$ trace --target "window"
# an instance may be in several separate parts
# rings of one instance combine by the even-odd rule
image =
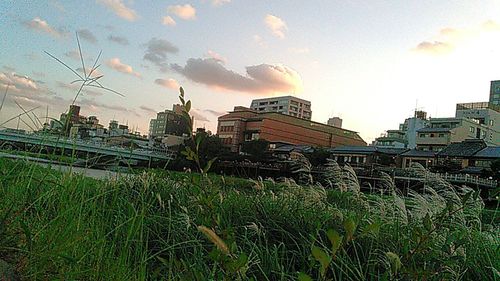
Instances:
[[[492,126],[493,126],[494,122],[494,120],[489,120],[489,125]]]
[[[473,133],[475,132],[475,128],[471,126],[470,128],[470,132]]]
[[[434,137],[434,133],[430,133],[430,137],[433,138]]]
[[[425,138],[426,136],[426,134],[424,133],[422,133],[420,134],[419,135],[420,138]]]
[[[438,137],[443,138],[444,137],[444,133],[439,133]]]

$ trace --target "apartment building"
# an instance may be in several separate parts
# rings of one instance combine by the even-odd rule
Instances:
[[[494,146],[500,144],[500,132],[496,131],[490,125],[482,124],[473,119],[461,117],[453,117],[449,118],[433,118],[429,119],[429,126],[418,130],[417,133],[417,149],[433,151],[439,151],[451,143],[461,142],[467,139],[481,139],[488,145]]]
[[[416,147],[417,130],[424,128],[428,125],[427,114],[425,111],[415,111],[414,116],[409,118],[405,119],[405,121],[399,125],[399,129],[395,130],[387,130],[385,134],[378,138],[376,138],[372,145],[378,147],[395,148],[407,148],[412,149]]]
[[[311,120],[312,115],[311,106],[311,102],[306,100],[301,99],[293,96],[283,96],[279,97],[267,98],[260,99],[256,99],[251,102],[250,108],[258,112],[264,113],[271,112],[276,112],[308,120]]]
[[[174,104],[172,110],[166,110],[158,113],[156,118],[150,120],[149,135],[149,139],[163,138],[169,135],[180,136],[188,133],[188,124],[184,119],[182,115],[182,106],[178,104]]]
[[[272,143],[284,143],[300,145],[306,145],[322,147],[335,147],[345,145],[366,146],[366,142],[359,136],[357,132],[331,126],[325,124],[307,120],[303,118],[272,112],[258,111],[248,108],[237,106],[233,111],[218,118],[218,124],[217,133],[218,137],[222,139],[223,144],[230,148],[234,152],[239,152],[243,142],[258,139],[264,139]]]

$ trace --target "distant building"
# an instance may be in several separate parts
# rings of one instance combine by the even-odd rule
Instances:
[[[301,99],[293,96],[282,96],[280,97],[266,98],[260,99],[256,99],[251,102],[250,108],[260,113],[275,112],[300,118],[308,120],[311,120],[312,115],[311,106],[311,102],[306,100]]]
[[[493,105],[500,106],[500,80],[495,80],[497,81],[491,81],[490,88],[490,92],[489,103]]]
[[[342,122],[343,120],[341,118],[337,117],[331,117],[333,118],[329,118],[327,122],[328,125],[333,126],[338,128],[342,128]]]
[[[182,106],[177,104],[173,106],[172,110],[166,110],[158,113],[156,118],[150,120],[149,134],[149,138],[154,139],[158,139],[163,138],[169,135],[182,136],[188,133],[188,124],[182,115]],[[194,119],[191,120],[194,122]]]
[[[357,132],[331,126],[297,117],[282,114],[275,112],[256,111],[245,107],[237,106],[233,111],[218,118],[218,124],[217,133],[218,137],[222,139],[223,144],[228,147],[234,152],[239,152],[243,142],[258,139],[264,139],[272,143],[283,143],[314,146],[321,147],[335,147],[343,145],[353,145],[366,146],[366,142],[359,136]]]
[[[387,130],[386,134],[382,136],[375,139],[373,145],[377,147],[396,148],[407,148],[412,149],[416,147],[416,142],[417,130],[423,128],[428,125],[427,115],[425,111],[415,111],[414,117],[407,118],[404,122],[400,124],[398,130]]]

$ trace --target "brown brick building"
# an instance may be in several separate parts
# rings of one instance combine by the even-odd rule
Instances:
[[[224,144],[231,148],[231,151],[238,152],[243,142],[255,139],[264,139],[270,142],[280,143],[300,144],[325,147],[335,147],[344,145],[363,146],[367,145],[365,141],[356,132],[316,122],[278,113],[260,113],[248,108],[238,106],[231,112],[218,118],[218,123],[217,134]]]

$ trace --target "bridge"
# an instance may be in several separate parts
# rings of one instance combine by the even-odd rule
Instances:
[[[40,149],[56,149],[64,151],[70,151],[73,155],[78,154],[91,155],[98,160],[102,158],[110,160],[116,160],[128,163],[168,161],[173,157],[164,150],[156,149],[152,150],[139,148],[135,149],[107,145],[101,142],[89,141],[44,134],[12,132],[8,130],[0,130],[0,147],[36,147]]]

